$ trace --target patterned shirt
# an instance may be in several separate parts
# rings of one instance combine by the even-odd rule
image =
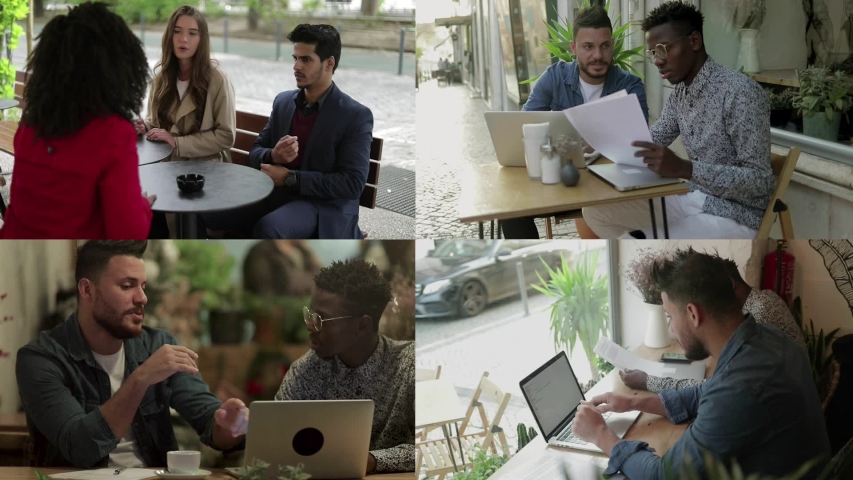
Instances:
[[[370,445],[370,453],[376,458],[376,473],[401,472],[413,472],[415,461],[415,415],[414,411],[415,393],[415,343],[410,341],[395,341],[380,334],[377,348],[365,364],[355,368],[347,368],[338,357],[324,361],[311,350],[292,364],[276,396],[276,400],[323,400],[372,399],[375,405]]]
[[[802,332],[795,322],[792,314],[783,300],[773,290],[760,290],[753,287],[743,307],[743,312],[751,314],[757,322],[766,324],[777,328],[797,342],[798,346],[808,355],[808,349]],[[673,389],[677,390],[702,384],[705,380],[662,378],[654,376],[647,376],[647,391],[658,393],[666,389]]]
[[[693,172],[688,184],[690,191],[699,190],[707,195],[703,209],[704,213],[731,219],[750,228],[758,229],[775,187],[775,180],[770,161],[769,98],[758,83],[744,75],[721,66],[709,57],[689,86],[684,83],[678,84],[668,99],[659,119],[650,130],[655,143],[668,146],[681,134],[689,159],[693,165]]]

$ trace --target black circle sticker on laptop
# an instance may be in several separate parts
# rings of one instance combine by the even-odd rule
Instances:
[[[299,431],[294,435],[292,443],[294,451],[301,456],[310,456],[316,454],[322,449],[324,442],[323,434],[318,430],[314,428],[306,428]]]

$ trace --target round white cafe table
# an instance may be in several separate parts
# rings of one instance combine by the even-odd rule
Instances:
[[[231,210],[256,203],[268,197],[273,189],[273,182],[270,177],[258,170],[237,164],[212,161],[176,161],[149,164],[139,168],[142,190],[149,195],[156,194],[157,198],[152,206],[152,210],[177,214],[178,226],[177,238],[186,239],[197,238],[197,214]],[[205,185],[199,193],[184,193],[178,187],[176,177],[185,174],[199,174],[205,176]]]

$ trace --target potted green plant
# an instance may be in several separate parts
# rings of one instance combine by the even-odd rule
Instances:
[[[609,289],[606,277],[596,274],[600,250],[584,251],[579,257],[573,267],[569,266],[565,258],[561,256],[561,266],[555,270],[543,260],[541,261],[549,273],[547,282],[537,273],[541,285],[533,285],[534,289],[556,300],[551,307],[551,330],[554,336],[555,349],[567,349],[571,354],[579,338],[586,355],[593,380],[597,381],[600,376],[593,348],[602,335],[607,335],[607,325],[609,317]]]
[[[809,136],[835,142],[838,138],[842,113],[846,115],[851,106],[851,99],[848,94],[853,84],[842,71],[832,73],[829,69],[822,67],[810,67],[797,72],[800,87],[793,97],[793,106],[803,115],[803,133]]]
[[[648,348],[665,348],[671,343],[665,313],[662,306],[661,293],[652,278],[652,268],[655,263],[666,257],[667,250],[660,251],[650,248],[639,248],[635,257],[629,262],[626,272],[626,277],[629,282],[629,290],[637,292],[647,305],[648,318],[644,343]]]
[[[768,95],[771,110],[770,113],[770,123],[772,127],[781,128],[787,126],[793,113],[793,97],[795,92],[791,89],[787,89],[777,92],[770,88],[765,88]]]
[[[803,320],[802,303],[800,297],[796,297],[791,306],[791,312],[797,324],[803,333],[808,349],[808,355],[814,381],[819,393],[824,410],[831,399],[838,384],[840,373],[840,365],[835,361],[834,354],[831,350],[831,344],[840,328],[834,329],[825,335],[822,328],[816,334],[813,322],[810,318],[808,327],[806,327]]]
[[[490,455],[487,450],[483,450],[480,445],[476,445],[472,450],[466,453],[466,456],[471,459],[471,468],[453,474],[453,480],[484,480],[488,478],[492,475],[503,465],[510,459],[507,455]]]
[[[568,21],[568,17],[562,19],[558,18],[549,25],[545,22],[549,32],[549,40],[543,40],[542,43],[555,58],[566,62],[573,62],[576,58],[569,44],[574,40],[572,24]],[[643,78],[643,74],[634,67],[633,63],[638,58],[642,60],[645,46],[641,45],[632,49],[624,49],[630,23],[620,24],[620,16],[613,20],[614,26],[618,25],[613,31],[614,44],[612,65]],[[579,0],[577,4],[580,10],[588,8],[593,4],[590,0]],[[527,84],[535,82],[539,76],[526,80],[518,83]],[[610,0],[605,3],[605,8],[610,14]]]

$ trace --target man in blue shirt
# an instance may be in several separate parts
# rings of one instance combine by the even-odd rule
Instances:
[[[574,40],[570,44],[572,51],[576,56],[576,61],[569,63],[561,61],[548,67],[535,84],[533,90],[523,108],[524,111],[559,111],[589,102],[621,90],[626,90],[628,94],[636,94],[648,122],[648,111],[645,90],[641,79],[637,76],[624,71],[612,64],[614,40],[612,33],[612,23],[605,9],[598,4],[580,12],[573,23]],[[534,216],[501,221],[505,238],[540,238],[534,222]]]
[[[705,452],[726,463],[736,460],[746,475],[757,473],[777,477],[792,473],[809,461],[829,458],[830,449],[825,422],[808,360],[796,342],[777,329],[756,322],[751,314],[743,315],[722,258],[689,250],[678,251],[673,258],[653,267],[652,278],[662,293],[663,308],[671,320],[671,329],[690,360],[701,360],[711,356],[718,359],[714,375],[701,385],[679,390],[665,390],[653,397],[631,397],[610,392],[580,405],[573,426],[575,435],[594,443],[611,457],[605,474],[620,472],[633,480],[664,479],[667,466],[678,475],[688,467],[687,458],[704,479],[707,474]],[[654,454],[646,442],[621,440],[605,425],[601,412],[638,410],[664,416],[676,423],[694,420],[685,432],[663,457]],[[815,478],[818,472],[814,469],[804,478]]]

